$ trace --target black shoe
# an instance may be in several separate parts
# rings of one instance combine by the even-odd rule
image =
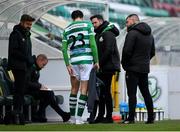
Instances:
[[[39,120],[39,122],[43,123],[47,122],[47,118],[43,117],[40,117]]]
[[[155,113],[153,116],[149,116],[146,122],[144,123],[147,124],[153,124],[155,119]]]
[[[87,118],[87,122],[91,121],[92,120],[89,116],[89,118]]]
[[[88,120],[89,124],[96,124],[95,120],[89,120],[89,122]]]
[[[144,123],[147,124],[153,124],[154,122],[154,120],[148,120]]]
[[[125,120],[121,123],[124,124],[134,124],[135,122],[136,121],[132,120],[126,119],[128,120]]]
[[[113,123],[113,119],[111,118],[106,118],[101,122],[104,123]]]
[[[87,122],[90,124],[95,124],[95,112],[90,112],[90,115],[88,119],[87,117]]]
[[[106,119],[103,117],[97,117],[95,121],[93,122],[96,123],[104,123],[102,122]]]
[[[32,116],[31,119],[32,122],[38,122],[38,116]]]
[[[88,119],[87,117],[87,122],[90,124],[95,124],[95,120],[89,117]]]
[[[70,118],[70,113],[66,112],[65,111],[63,115],[62,119],[63,117],[63,122],[67,122]]]
[[[47,122],[47,118],[39,116],[33,116],[32,118],[32,122],[41,122],[42,123]]]

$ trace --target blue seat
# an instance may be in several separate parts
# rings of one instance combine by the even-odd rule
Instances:
[[[128,103],[124,102],[121,102],[119,106],[120,110],[120,114],[121,114],[123,120],[125,120],[127,117],[129,112],[129,108]]]

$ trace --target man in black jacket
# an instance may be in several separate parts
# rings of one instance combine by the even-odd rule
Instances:
[[[137,101],[136,98],[137,87],[138,85],[144,99],[148,113],[148,119],[146,123],[152,123],[154,122],[153,111],[153,105],[152,98],[149,91],[148,86],[148,76],[150,64],[150,60],[155,54],[155,50],[154,39],[151,33],[151,29],[149,25],[143,22],[139,22],[139,17],[135,14],[131,14],[126,18],[127,34],[124,45],[122,55],[122,64],[123,68],[126,72],[126,77],[127,91],[129,99],[129,115],[128,119],[123,122],[124,123],[131,124],[129,123],[134,123],[135,109]]]
[[[41,54],[37,56],[37,59],[35,56],[33,57],[34,63],[32,67],[30,68],[29,72],[27,87],[26,93],[32,95],[35,99],[40,100],[38,112],[34,111],[36,109],[33,109],[32,116],[32,121],[39,122],[46,122],[47,120],[45,116],[45,111],[47,106],[50,105],[62,118],[64,123],[68,121],[70,117],[70,113],[64,112],[59,106],[53,91],[49,89],[43,85],[39,82],[40,72],[40,71],[48,62],[48,60],[46,56],[47,55]]]
[[[28,68],[32,66],[32,47],[30,37],[31,34],[30,31],[32,24],[33,20],[34,21],[36,20],[30,16],[26,14],[25,14],[21,16],[20,22],[19,24],[14,26],[12,33],[10,34],[9,41],[8,61],[8,66],[12,71],[15,79],[14,86],[14,92],[13,101],[14,105],[15,121],[16,124],[24,124],[23,118],[19,118],[22,117],[24,96],[25,85],[27,78],[27,74]]]
[[[90,18],[95,29],[95,31],[96,35],[95,35],[98,51],[100,68],[99,72],[97,76],[102,80],[105,85],[105,88],[100,91],[99,111],[98,116],[96,119],[97,124],[98,123],[100,122],[107,123],[111,123],[113,122],[112,117],[113,107],[112,103],[111,88],[111,83],[113,74],[117,71],[119,72],[120,70],[120,58],[117,45],[116,42],[116,36],[120,35],[119,34],[119,30],[112,24],[106,21],[104,21],[103,17],[100,15],[95,15]],[[106,107],[106,115],[104,119],[105,109]]]

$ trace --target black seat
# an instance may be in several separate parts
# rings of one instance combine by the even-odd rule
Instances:
[[[11,77],[13,76],[9,69],[8,70],[8,65],[7,60],[8,59],[4,58],[0,60],[0,87],[1,97],[0,102],[1,104],[6,106],[6,108],[12,107],[11,108],[12,110],[13,102],[13,93],[14,85],[14,81]],[[24,98],[24,105],[25,105],[29,107],[31,106],[32,102],[32,96],[28,95],[25,95]],[[28,113],[30,112],[29,110]]]
[[[14,83],[12,79],[11,81],[10,74],[13,74],[9,72],[7,60],[8,59],[4,58],[1,60],[0,67],[0,72],[2,73],[1,76],[1,80],[2,86],[3,96],[5,97],[5,101],[6,105],[13,105],[13,95],[12,97],[13,93]],[[25,95],[24,99],[25,105],[29,105],[31,104],[31,100],[33,98],[29,95]]]

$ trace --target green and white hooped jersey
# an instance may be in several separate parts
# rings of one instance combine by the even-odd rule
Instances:
[[[66,43],[68,46],[70,53],[69,51],[70,57],[70,62],[72,65],[87,64],[92,64],[93,62],[93,58],[92,51],[90,45],[90,35],[94,35],[94,29],[91,23],[87,21],[73,21],[64,31],[63,38],[63,42],[67,42]]]

